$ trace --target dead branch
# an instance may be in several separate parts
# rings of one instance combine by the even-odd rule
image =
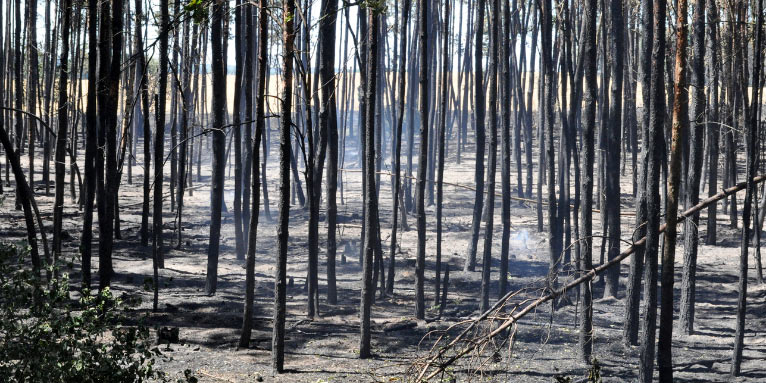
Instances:
[[[524,302],[513,305],[514,310],[526,304],[523,308],[516,313],[512,313],[499,326],[477,339],[465,339],[468,332],[490,317],[494,318],[498,315],[490,316],[506,307],[507,300],[523,291],[510,292],[500,299],[488,310],[478,317],[468,322],[468,327],[446,345],[439,347],[439,343],[444,339],[444,334],[439,338],[431,349],[432,356],[425,361],[421,358],[413,364],[413,368],[420,371],[417,376],[416,382],[427,381],[439,374],[466,354],[479,351],[497,336],[503,333],[526,315],[541,305],[564,294],[582,283],[590,281],[603,272],[619,264],[638,249],[645,244],[646,237],[643,237],[610,261],[594,268],[559,289],[549,290],[547,294],[529,303]],[[703,200],[678,216],[677,223],[681,223],[688,217],[699,212],[712,204],[746,188],[748,182],[744,181]],[[766,180],[766,174],[754,177],[752,181],[756,184]],[[436,363],[443,358],[452,351],[456,352],[443,362]],[[463,349],[455,350],[458,344],[467,344]],[[659,229],[660,233],[664,232],[667,224],[663,224]]]

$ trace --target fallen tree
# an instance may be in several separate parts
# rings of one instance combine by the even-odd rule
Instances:
[[[465,320],[440,331],[443,334],[439,336],[426,357],[419,359],[412,364],[411,371],[417,372],[416,382],[427,381],[444,371],[448,367],[469,353],[480,352],[499,335],[504,333],[513,326],[522,318],[543,304],[565,294],[570,290],[583,283],[591,281],[597,276],[607,270],[618,265],[625,259],[645,244],[646,237],[643,237],[610,261],[594,268],[558,289],[547,288],[542,296],[536,299],[527,299],[512,305],[507,302],[527,289],[510,292],[497,301],[490,309],[473,319]],[[678,225],[688,217],[706,208],[712,204],[746,188],[748,182],[744,181],[737,184],[703,200],[679,215],[677,219]],[[486,320],[501,321],[499,325],[485,334],[474,338],[467,338],[468,334]],[[467,325],[457,336],[447,343],[446,335],[455,328]],[[766,180],[766,173],[753,178],[753,183],[757,184]],[[665,231],[667,225],[663,224],[659,229],[660,234]],[[503,309],[510,309],[510,314],[503,314]]]

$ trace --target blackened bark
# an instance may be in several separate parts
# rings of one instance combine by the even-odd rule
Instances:
[[[499,39],[500,7],[499,0],[493,0],[490,7],[491,16],[489,76],[488,80],[489,92],[489,115],[490,145],[488,154],[487,193],[486,201],[487,211],[482,262],[482,274],[480,312],[484,312],[489,309],[490,274],[492,261],[492,247],[494,216],[495,188],[496,181],[497,153],[498,140],[497,133],[498,126],[497,99],[498,88],[497,83]]]
[[[141,99],[141,116],[134,116],[134,118],[142,118],[141,122],[144,148],[143,179],[143,190],[142,213],[140,233],[142,246],[148,246],[149,242],[149,227],[148,229],[149,217],[150,186],[151,152],[151,133],[150,120],[149,99],[146,61],[143,44],[143,34],[142,30],[143,22],[143,0],[135,0],[135,15],[136,19],[135,36],[135,51],[138,56],[136,64],[136,76]]]
[[[168,45],[169,19],[168,0],[160,0],[160,32],[159,47],[160,51],[159,70],[159,84],[157,102],[155,106],[156,110],[156,117],[154,153],[155,162],[154,167],[153,221],[153,229],[152,254],[158,268],[164,268],[163,239],[163,219],[162,214],[164,177],[163,173],[164,161],[165,111],[167,88],[168,64]],[[159,281],[154,281],[156,285]]]
[[[435,280],[434,284],[435,290],[434,304],[439,306],[440,302],[442,249],[442,220],[443,198],[443,185],[445,154],[446,126],[447,97],[450,88],[448,83],[449,59],[449,51],[448,47],[450,7],[449,3],[443,4],[444,14],[442,21],[442,62],[441,85],[437,144],[437,157],[438,161],[436,177],[436,249]],[[396,210],[394,210],[394,216],[396,216]]]
[[[294,0],[285,0],[283,4],[283,15],[284,19],[283,32],[283,41],[284,45],[282,87],[280,136],[279,146],[280,150],[280,191],[278,224],[277,228],[278,246],[277,263],[275,269],[275,287],[274,314],[272,344],[272,367],[274,372],[279,373],[284,372],[284,353],[286,309],[286,279],[289,214],[290,206],[290,131],[292,127],[292,103],[293,63],[295,55],[294,42],[295,38],[294,23],[296,6]]]
[[[555,286],[562,248],[561,227],[561,222],[557,214],[557,205],[555,189],[555,158],[553,133],[554,129],[554,115],[553,110],[555,94],[554,85],[555,79],[552,58],[552,9],[550,0],[543,0],[540,7],[541,15],[541,56],[544,87],[542,95],[542,114],[544,118],[543,131],[545,137],[545,144],[547,175],[547,189],[548,207],[547,211],[548,223],[550,267],[549,274],[549,284]]]
[[[699,201],[699,192],[703,158],[705,126],[705,71],[704,67],[705,55],[705,0],[697,0],[693,5],[692,57],[690,64],[691,74],[691,82],[690,87],[692,107],[691,115],[694,121],[690,131],[689,173],[685,187],[686,195],[686,206],[695,206]],[[682,278],[681,299],[679,318],[680,329],[683,333],[688,335],[693,333],[696,275],[696,267],[699,236],[698,230],[699,214],[695,214],[685,222],[684,237],[684,262]]]
[[[719,112],[719,98],[720,58],[719,51],[721,48],[718,37],[718,28],[717,24],[719,20],[717,5],[715,1],[711,1],[709,5],[710,9],[708,16],[709,26],[707,29],[709,35],[710,49],[710,68],[712,72],[712,79],[710,97],[709,119],[712,123],[707,124],[708,146],[708,155],[707,159],[709,172],[707,177],[708,187],[708,196],[714,195],[717,191],[718,186],[720,127],[718,123],[720,117]],[[715,245],[717,241],[717,204],[714,204],[708,208],[707,223],[707,236],[705,242],[706,245]]]
[[[418,16],[420,20],[418,34],[419,55],[418,60],[418,73],[419,93],[418,106],[420,118],[419,133],[420,137],[418,163],[418,172],[416,184],[416,208],[418,239],[416,265],[416,284],[415,289],[416,297],[415,310],[417,319],[424,319],[425,313],[424,284],[426,230],[425,197],[426,176],[428,169],[427,163],[428,141],[428,103],[429,99],[427,50],[428,34],[428,26],[427,21],[429,8],[427,0],[419,0],[418,5]],[[474,219],[476,214],[474,210]]]
[[[95,161],[97,146],[97,116],[96,81],[88,81],[88,88],[86,114],[85,156],[84,173],[86,194],[83,218],[83,223],[81,239],[82,275],[82,288],[89,288],[91,284],[91,272],[93,212],[97,181],[95,165]],[[98,40],[97,36],[98,0],[88,0],[88,13],[89,17],[88,24],[89,47],[88,62],[88,79],[97,79]]]
[[[659,177],[661,170],[665,109],[664,74],[666,7],[666,0],[654,0],[653,7],[653,33],[650,102],[650,120],[647,146],[649,154],[647,170],[647,239],[645,248],[644,299],[644,310],[641,325],[642,340],[640,349],[639,382],[644,383],[651,383],[654,364],[657,302],[657,273],[659,240],[660,212]]]
[[[750,243],[752,207],[754,196],[757,192],[753,178],[754,178],[758,162],[758,147],[760,108],[760,100],[759,96],[760,86],[754,86],[752,92],[752,97],[748,115],[746,107],[745,120],[747,127],[746,137],[747,181],[746,192],[743,209],[743,223],[740,254],[736,326],[731,371],[731,376],[735,377],[739,375],[741,371],[742,354],[744,346],[744,339],[747,298],[748,260],[749,255],[748,248]],[[760,84],[762,66],[762,35],[763,13],[763,1],[759,0],[755,36],[755,45],[753,61],[753,80]],[[748,67],[744,65],[743,72]],[[746,86],[743,82],[741,86]]]
[[[366,86],[365,96],[366,100],[365,129],[365,171],[364,176],[366,180],[364,192],[365,196],[365,213],[366,229],[364,239],[364,252],[360,317],[360,334],[359,357],[363,359],[371,357],[371,308],[375,290],[372,276],[373,272],[373,258],[376,246],[374,242],[378,239],[375,234],[377,214],[377,204],[375,180],[375,139],[374,135],[375,123],[375,104],[377,76],[378,35],[377,30],[379,25],[380,9],[372,7],[366,9],[366,15],[369,19],[368,26],[368,41],[367,46],[368,52]],[[419,166],[419,174],[426,169]],[[422,202],[422,192],[419,198]]]
[[[404,111],[407,71],[406,73],[407,43],[408,26],[411,4],[412,0],[404,0],[402,11],[402,16],[400,28],[400,37],[398,73],[398,96],[396,130],[394,157],[394,184],[393,207],[391,241],[388,271],[388,279],[386,285],[386,292],[393,295],[394,287],[395,265],[395,258],[397,241],[398,219],[398,212],[400,208],[401,178],[401,150],[402,128],[404,117]],[[402,219],[406,227],[404,209],[402,206]]]
[[[502,65],[501,69],[502,83],[502,117],[501,136],[502,142],[501,177],[502,199],[502,229],[500,263],[499,287],[498,296],[503,297],[507,291],[508,275],[508,262],[510,242],[510,234],[511,174],[511,155],[512,151],[511,142],[511,100],[512,94],[510,66],[511,48],[515,49],[515,44],[511,44],[510,37],[511,31],[510,26],[512,22],[509,1],[504,1],[502,10],[503,14],[502,49]],[[521,193],[522,185],[520,161],[517,161],[518,179],[518,192]],[[516,136],[516,143],[518,147],[518,137],[519,127],[517,123],[514,129]],[[520,160],[520,154],[517,149],[517,155]],[[514,10],[516,6],[514,1]]]
[[[486,6],[486,0],[478,0],[474,62],[474,107],[476,138],[475,167],[474,181],[476,189],[471,228],[471,241],[469,245],[467,257],[464,267],[465,271],[475,271],[477,246],[484,199],[484,160],[486,139],[485,124],[485,106],[484,77],[482,69],[483,59],[484,18]]]
[[[257,241],[257,232],[259,220],[260,190],[260,149],[262,133],[265,127],[265,80],[268,55],[267,51],[268,37],[268,0],[260,0],[258,7],[259,11],[258,22],[258,52],[255,118],[255,139],[252,145],[252,190],[253,194],[248,237],[248,246],[246,258],[246,280],[245,299],[242,331],[239,342],[239,347],[248,347],[253,325],[253,303],[255,295],[255,260]],[[250,42],[253,37],[253,17],[248,17],[247,25],[246,40]],[[253,5],[248,5],[247,14],[252,14]],[[254,56],[254,52],[248,51],[247,56],[249,60]],[[247,88],[245,92],[252,92],[252,88]]]
[[[54,231],[53,235],[54,265],[61,254],[61,246],[62,240],[61,236],[63,216],[65,164],[65,154],[67,146],[68,130],[67,81],[68,77],[69,33],[71,28],[72,0],[63,0],[62,5],[62,46],[59,69],[58,126],[58,131],[56,137],[55,162],[55,191],[54,214]]]
[[[647,207],[647,191],[646,187],[647,181],[648,162],[651,151],[648,147],[651,97],[650,97],[652,65],[651,61],[653,38],[652,23],[653,25],[652,0],[641,0],[641,28],[643,36],[640,49],[639,66],[639,75],[642,87],[642,99],[643,109],[641,119],[641,140],[642,144],[640,166],[637,184],[638,188],[637,193],[636,216],[635,224],[637,228],[633,240],[638,240],[646,235]],[[641,281],[644,270],[644,260],[645,246],[637,249],[631,258],[629,279],[626,294],[626,313],[623,330],[623,340],[625,344],[634,345],[638,344],[639,317],[641,288]]]
[[[597,80],[596,63],[598,54],[596,48],[596,24],[597,0],[586,0],[584,12],[584,48],[582,54],[584,58],[584,122],[582,128],[582,203],[584,207],[580,212],[581,216],[580,222],[582,239],[580,243],[580,252],[581,256],[579,268],[581,273],[587,273],[592,267],[592,216],[593,190],[595,113],[597,93]],[[580,321],[579,348],[581,357],[585,362],[590,362],[593,338],[592,327],[592,310],[591,283],[584,283],[579,286],[583,306]]]
[[[223,202],[225,161],[225,134],[223,130],[225,123],[226,108],[225,101],[225,67],[223,62],[222,29],[221,21],[223,4],[218,0],[213,11],[213,19],[211,23],[212,73],[213,102],[212,107],[212,135],[213,157],[211,187],[211,207],[210,234],[207,258],[207,272],[205,290],[206,294],[211,295],[215,294],[217,286],[217,270],[219,253],[222,209]]]
[[[623,86],[624,30],[622,0],[610,0],[609,7],[610,51],[614,53],[609,55],[612,61],[610,67],[611,73],[609,111],[609,123],[606,129],[606,142],[609,149],[605,154],[606,166],[605,182],[606,210],[608,225],[608,243],[607,262],[620,254],[620,174],[619,170],[620,160]],[[613,297],[617,295],[619,285],[620,267],[612,268],[606,273],[604,295],[606,297]]]

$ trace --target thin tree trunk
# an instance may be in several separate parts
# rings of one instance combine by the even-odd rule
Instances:
[[[475,166],[475,173],[474,180],[476,188],[472,219],[471,234],[467,257],[464,267],[464,271],[474,271],[475,269],[478,238],[484,199],[484,161],[485,143],[486,139],[485,135],[485,94],[483,84],[484,77],[482,69],[482,62],[484,30],[484,17],[486,6],[486,0],[478,0],[476,39],[474,58],[474,106],[476,139]]]
[[[284,354],[286,307],[286,285],[288,233],[290,203],[289,199],[290,193],[290,139],[292,103],[293,62],[295,54],[294,43],[295,38],[294,23],[296,6],[294,0],[285,0],[283,4],[284,23],[283,28],[283,69],[282,84],[280,138],[280,193],[278,227],[277,225],[278,247],[277,262],[275,270],[275,287],[274,316],[272,346],[272,368],[274,373],[282,373],[284,369]]]
[[[580,251],[581,255],[579,268],[583,274],[592,269],[592,211],[591,207],[593,202],[594,142],[596,100],[597,96],[597,84],[596,59],[598,54],[596,47],[596,24],[597,0],[586,0],[584,12],[584,49],[581,53],[584,57],[584,77],[585,81],[584,94],[584,120],[582,134],[582,190],[581,231],[582,239],[580,243]],[[590,283],[584,283],[579,286],[583,306],[580,319],[579,349],[581,358],[589,364],[592,351],[593,336],[592,325],[592,295]]]
[[[363,359],[371,357],[371,308],[375,290],[372,276],[373,272],[373,258],[377,240],[375,232],[377,213],[377,204],[375,178],[375,138],[374,134],[375,124],[375,104],[377,76],[378,54],[378,28],[381,9],[376,7],[362,9],[360,17],[368,17],[368,41],[367,46],[368,54],[365,93],[366,102],[365,125],[365,171],[364,176],[366,180],[364,192],[365,196],[365,223],[366,229],[364,239],[364,255],[362,275],[362,291],[360,313],[360,332],[359,357]]]
[[[705,0],[697,0],[693,5],[692,59],[690,64],[691,74],[691,88],[692,116],[694,122],[690,132],[689,172],[686,184],[686,206],[695,206],[699,200],[704,145],[705,123],[705,96],[704,92],[705,80],[705,71],[704,67],[705,55]],[[679,321],[681,331],[688,336],[693,333],[697,256],[699,237],[698,229],[699,219],[699,214],[695,214],[685,222],[684,237],[684,261],[681,292],[681,299]]]

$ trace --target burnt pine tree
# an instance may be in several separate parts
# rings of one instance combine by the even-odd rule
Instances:
[[[659,178],[661,167],[665,106],[664,72],[666,8],[666,0],[654,0],[653,7],[653,31],[650,86],[650,106],[649,111],[650,119],[647,146],[648,157],[647,172],[647,213],[644,278],[644,307],[641,325],[641,332],[643,336],[641,340],[639,370],[639,383],[651,383],[654,365],[656,328],[658,261],[660,213]]]
[[[582,170],[581,183],[583,208],[580,212],[581,216],[580,222],[582,239],[579,245],[581,255],[579,268],[582,274],[592,268],[592,212],[593,196],[594,150],[595,113],[597,94],[597,80],[596,63],[598,54],[596,48],[596,24],[597,0],[586,0],[584,11],[584,43],[582,55],[584,56],[584,103],[582,133]],[[590,362],[593,338],[592,327],[592,292],[590,283],[582,283],[580,287],[580,294],[582,301],[582,307],[580,322],[579,347],[581,357],[585,362]]]
[[[692,32],[691,38],[692,56],[690,64],[691,74],[691,82],[690,87],[692,108],[691,115],[694,121],[689,132],[689,158],[688,173],[686,185],[686,207],[695,206],[699,201],[700,183],[703,159],[706,109],[704,89],[705,85],[705,0],[696,0],[692,5],[693,9]],[[699,217],[698,213],[685,221],[684,236],[684,258],[681,293],[681,302],[679,312],[679,325],[682,332],[688,335],[693,333],[696,280],[696,268],[699,237],[698,229]]]
[[[112,0],[110,13],[108,3],[102,4],[102,30],[100,43],[100,59],[98,99],[100,130],[104,136],[103,143],[105,148],[103,184],[100,188],[102,195],[99,201],[99,288],[109,286],[112,274],[112,254],[115,205],[118,180],[116,144],[118,103],[122,47],[123,5],[122,1]]]
[[[82,287],[91,287],[91,267],[93,231],[93,211],[96,194],[96,185],[97,181],[95,165],[95,160],[97,148],[97,112],[96,81],[88,81],[88,87],[86,113],[85,160],[84,166],[85,202],[83,217],[83,223],[80,248],[82,260]],[[98,0],[88,0],[88,45],[89,49],[88,56],[88,76],[92,79],[97,79],[98,43],[97,19],[98,15]]]
[[[501,138],[502,142],[501,167],[502,209],[501,215],[502,227],[499,285],[498,297],[502,297],[506,294],[508,287],[508,263],[510,240],[511,172],[511,112],[512,80],[510,66],[512,46],[515,50],[515,37],[512,45],[510,38],[512,21],[510,7],[510,1],[503,1],[503,9],[502,52],[500,56],[502,60],[501,69],[502,83],[502,99],[503,99],[501,115],[502,121],[502,131]],[[522,194],[523,182],[522,184],[520,161],[518,161],[517,173],[518,193]],[[514,131],[517,147],[516,154],[520,160],[520,147],[518,134],[519,130],[519,124],[515,124]],[[517,97],[513,102],[518,105]],[[514,2],[514,9],[518,8]]]
[[[337,303],[335,271],[336,243],[335,235],[337,215],[337,207],[335,199],[337,185],[338,127],[337,128],[335,59],[336,19],[338,5],[338,0],[323,0],[321,6],[321,14],[319,22],[319,40],[323,42],[319,46],[319,75],[321,100],[319,114],[319,157],[315,163],[313,174],[315,178],[314,184],[316,189],[310,208],[316,209],[316,239],[318,248],[318,236],[319,206],[321,202],[321,192],[322,170],[327,149],[329,158],[327,173],[327,213],[328,227],[327,250],[327,286],[328,303],[333,304]],[[314,285],[314,297],[313,303],[318,305],[318,286]],[[332,225],[330,223],[332,209]]]
[[[653,36],[652,22],[653,24],[652,0],[641,0],[640,11],[640,28],[642,35],[642,40],[639,51],[639,75],[642,87],[642,97],[643,111],[641,115],[641,140],[642,144],[639,171],[637,182],[636,215],[635,223],[637,228],[633,238],[637,241],[646,236],[647,206],[647,172],[650,153],[648,146],[648,137],[650,118],[651,63]],[[644,256],[645,248],[641,247],[636,250],[630,260],[630,269],[626,294],[625,318],[623,329],[623,340],[625,344],[638,345],[638,337],[640,310],[641,283],[644,266]]]
[[[153,205],[152,254],[158,268],[164,268],[163,239],[163,219],[162,215],[163,187],[164,177],[163,173],[164,161],[165,111],[167,88],[168,62],[169,5],[167,0],[160,0],[160,28],[159,45],[160,53],[159,65],[158,94],[155,107],[156,113],[156,118],[154,152],[154,183]],[[154,281],[156,285],[159,281]]]
[[[375,290],[373,279],[373,259],[376,245],[374,242],[378,239],[375,232],[377,213],[377,205],[375,175],[375,105],[378,63],[378,32],[380,15],[382,11],[379,5],[372,5],[362,9],[360,13],[368,18],[368,41],[367,45],[368,53],[365,93],[366,104],[365,115],[364,151],[365,171],[363,175],[365,179],[364,191],[365,197],[365,225],[367,229],[364,236],[364,251],[362,275],[362,289],[360,306],[360,332],[359,357],[363,359],[371,357],[371,308]],[[421,201],[424,194],[420,193]]]
[[[540,9],[541,31],[541,56],[544,87],[542,97],[542,112],[544,121],[545,146],[547,173],[548,221],[550,267],[549,276],[551,285],[555,285],[557,271],[562,248],[561,239],[561,223],[557,214],[555,186],[555,157],[553,137],[554,125],[553,100],[555,96],[554,91],[554,84],[555,80],[552,56],[552,9],[550,0],[542,0]]]
[[[687,57],[686,52],[688,28],[687,19],[688,4],[686,0],[679,0],[677,4],[678,8],[675,71],[675,78],[674,99],[672,117],[672,130],[668,185],[668,194],[666,202],[666,227],[662,260],[660,316],[658,350],[658,363],[660,382],[673,382],[672,361],[673,295],[675,251],[677,228],[678,200],[681,184],[682,137],[687,133],[689,127],[688,106],[688,92],[686,88]]]
[[[62,228],[64,196],[65,156],[68,134],[68,117],[67,86],[68,66],[69,44],[69,33],[71,28],[72,0],[64,0],[62,3],[62,45],[59,70],[58,125],[58,130],[56,136],[55,163],[55,190],[54,213],[54,232],[53,236],[54,264],[61,254],[62,244],[61,232]]]
[[[393,153],[394,171],[393,206],[391,241],[386,290],[387,294],[393,294],[394,288],[395,264],[396,266],[395,257],[397,243],[398,215],[400,201],[401,185],[401,149],[402,129],[404,118],[404,111],[407,73],[406,70],[408,24],[412,0],[404,0],[402,8],[402,18],[400,22],[398,77],[398,89],[397,106],[398,110],[396,114],[395,148]],[[402,219],[404,219],[404,208],[402,208]]]
[[[420,0],[418,4],[418,18],[420,19],[418,33],[418,43],[419,47],[418,68],[419,97],[418,106],[420,117],[420,123],[419,128],[420,138],[418,162],[418,172],[416,184],[416,206],[418,241],[417,247],[415,292],[416,294],[415,311],[417,319],[425,319],[424,276],[426,253],[425,245],[426,239],[425,190],[426,176],[428,169],[427,165],[428,143],[428,116],[429,112],[428,103],[429,99],[428,72],[429,67],[427,57],[428,29],[428,17],[429,9],[427,0]]]
[[[489,92],[489,118],[490,142],[488,155],[487,192],[486,202],[487,211],[482,262],[482,274],[480,312],[484,312],[489,309],[490,274],[492,259],[492,247],[494,215],[494,211],[498,140],[497,133],[498,126],[497,99],[498,88],[497,84],[498,60],[499,53],[500,7],[499,0],[492,0],[490,7],[491,16],[490,29],[489,76],[488,80]]]
[[[482,70],[483,58],[484,18],[486,6],[486,0],[478,0],[474,61],[474,80],[473,87],[476,139],[475,170],[474,179],[476,190],[473,211],[470,242],[466,261],[464,265],[464,271],[475,271],[477,245],[484,199],[484,157],[486,136],[485,127],[485,117],[486,111],[484,86],[484,75]]]
[[[607,260],[611,260],[619,254],[620,250],[620,168],[621,129],[622,115],[623,85],[624,34],[623,9],[623,0],[609,0],[609,37],[611,63],[610,67],[611,73],[609,111],[609,123],[606,129],[606,139],[609,149],[606,153],[606,175],[605,184],[606,210],[608,225],[608,247]],[[606,274],[604,296],[611,297],[616,296],[619,285],[619,268],[611,268]]]
[[[143,193],[141,223],[140,234],[142,246],[148,246],[149,242],[149,228],[148,226],[149,220],[150,185],[151,145],[150,112],[149,107],[148,74],[145,55],[143,45],[142,23],[143,19],[143,0],[135,0],[135,14],[136,22],[135,33],[136,75],[138,86],[137,92],[141,94],[141,116],[135,116],[132,118],[142,118],[141,122],[144,148],[143,159]]]
[[[437,237],[436,250],[436,259],[435,270],[436,276],[434,284],[435,290],[434,304],[439,306],[440,300],[440,290],[441,284],[440,277],[442,257],[442,220],[443,198],[443,184],[445,153],[446,119],[448,93],[450,88],[448,84],[449,56],[448,42],[449,40],[449,16],[450,8],[449,3],[445,2],[444,6],[444,16],[442,20],[442,62],[441,85],[438,130],[437,144],[438,142],[437,153],[438,163],[436,171],[436,233]],[[393,216],[396,217],[397,210],[393,209]]]
[[[206,294],[211,295],[215,294],[217,287],[217,273],[220,241],[221,223],[221,217],[223,202],[225,163],[225,146],[226,136],[224,130],[226,110],[225,97],[226,93],[225,74],[225,67],[223,60],[222,26],[217,18],[222,18],[222,6],[217,0],[213,14],[213,19],[211,23],[212,73],[213,102],[212,107],[212,139],[213,157],[211,187],[211,214],[207,260],[207,272],[205,290]]]
[[[274,373],[282,373],[284,369],[284,356],[286,305],[286,287],[287,255],[290,200],[290,159],[291,153],[290,142],[290,131],[292,127],[292,104],[293,62],[295,55],[294,41],[295,37],[294,23],[296,7],[294,0],[284,0],[283,5],[283,42],[284,46],[281,106],[281,112],[279,146],[280,158],[279,166],[280,172],[280,191],[278,221],[277,226],[278,248],[275,271],[274,310],[272,345],[272,368]]]
[[[253,303],[255,295],[255,260],[257,241],[257,231],[259,220],[260,194],[260,149],[262,133],[265,128],[265,81],[268,56],[267,50],[268,38],[268,0],[260,0],[258,6],[259,13],[258,18],[257,63],[257,75],[255,107],[255,139],[252,145],[252,182],[251,189],[253,193],[250,221],[248,228],[248,245],[246,257],[246,283],[243,325],[239,343],[239,347],[248,347],[252,330],[253,318]],[[248,16],[246,35],[247,42],[254,38],[253,33],[253,18]],[[246,60],[252,59],[255,53],[248,50]],[[252,14],[253,5],[247,5],[247,11],[248,15]],[[245,92],[252,92],[252,88],[246,88]],[[247,44],[252,48],[252,44]]]
[[[750,108],[745,108],[746,134],[746,160],[747,184],[743,210],[743,222],[740,254],[736,326],[734,344],[730,374],[735,377],[739,375],[741,371],[742,355],[744,343],[745,322],[747,299],[748,258],[749,254],[748,249],[750,242],[751,228],[750,224],[754,195],[757,191],[753,179],[756,173],[758,161],[758,148],[760,105],[760,100],[759,96],[760,86],[753,86]],[[762,65],[762,36],[763,14],[763,1],[759,0],[755,29],[753,67],[752,71],[754,81],[759,82],[761,77]],[[756,225],[755,230],[761,230]],[[746,84],[740,84],[743,88]]]

